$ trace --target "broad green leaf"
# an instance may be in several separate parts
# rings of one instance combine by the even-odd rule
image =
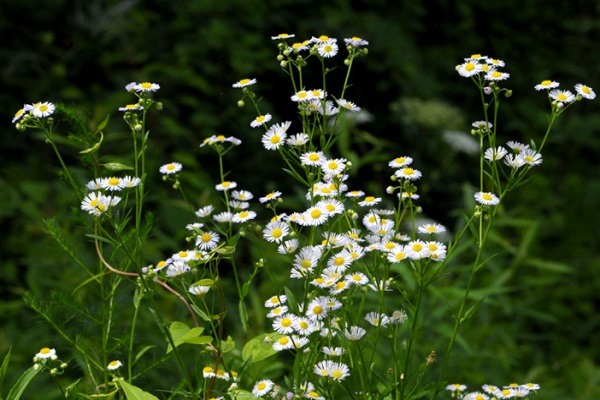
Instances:
[[[255,397],[252,393],[244,390],[235,390],[235,395],[231,397],[237,400],[259,400],[259,398]]]
[[[255,337],[246,343],[242,351],[242,359],[246,360],[252,357],[252,361],[253,363],[261,361],[274,355],[277,351],[273,349],[273,342],[277,340],[284,335],[265,333]]]
[[[7,400],[18,400],[21,396],[26,388],[33,378],[37,375],[39,371],[31,367],[24,372],[11,389],[7,396]]]
[[[128,400],[159,400],[157,397],[135,386],[128,383],[123,379],[118,379],[120,380],[115,381],[120,385],[124,392]]]
[[[209,336],[200,336],[205,328],[199,327],[195,327],[190,329],[184,322],[176,321],[171,324],[169,328],[175,347],[185,343],[192,344],[206,344],[211,342],[212,338]],[[167,349],[168,354],[172,349],[170,344]]]
[[[229,352],[235,348],[235,343],[231,337],[232,336],[228,336],[226,341],[222,341],[221,344],[221,350],[224,354],[225,353]]]

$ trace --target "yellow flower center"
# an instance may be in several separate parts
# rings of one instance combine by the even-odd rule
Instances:
[[[398,261],[400,261],[407,257],[406,256],[403,252],[400,252],[396,254],[395,259]]]
[[[299,327],[302,329],[307,329],[309,328],[309,324],[305,321],[301,321],[299,324]]]
[[[261,391],[265,389],[267,386],[267,384],[263,382],[262,382],[257,385],[257,389]]]
[[[475,64],[471,63],[467,63],[465,66],[465,70],[470,71],[474,70],[476,68]]]
[[[583,92],[587,94],[590,94],[591,92],[590,88],[586,86],[583,86],[579,89]]]
[[[250,82],[250,79],[243,79],[238,82],[240,85],[244,85]]]
[[[475,59],[481,58],[482,57],[481,54],[472,54],[470,58]]]
[[[319,218],[321,215],[321,211],[317,209],[316,209],[312,211],[311,210],[310,216],[315,219]]]
[[[281,141],[281,137],[277,135],[275,135],[270,138],[270,142],[273,144],[277,144]]]
[[[177,169],[175,168],[177,167],[173,164],[168,164],[170,165],[167,165],[166,169],[170,171],[173,170]]]
[[[183,251],[179,252],[179,257],[184,258],[186,258],[187,257],[189,253],[186,251]]]
[[[256,118],[256,122],[260,122],[259,123],[265,120],[265,116],[261,116],[263,115],[259,116]]]
[[[343,376],[343,373],[339,370],[334,370],[331,375],[332,375],[332,377],[339,379]]]
[[[495,71],[492,73],[492,77],[494,78],[498,78],[502,76],[502,73],[497,71]]]
[[[493,200],[493,198],[490,194],[486,193],[482,194],[482,199],[487,200],[485,201],[489,201]]]
[[[272,230],[271,235],[272,237],[276,238],[280,238],[282,236],[283,232],[281,229],[277,228],[276,228]]]
[[[40,353],[45,355],[46,354],[47,354],[51,353],[51,349],[47,347],[40,349]]]
[[[280,345],[285,345],[289,343],[289,338],[285,337],[283,337],[278,340],[278,341]]]
[[[318,154],[310,154],[308,158],[311,161],[318,161],[320,158]]]
[[[152,84],[148,82],[145,82],[141,84],[141,87],[144,89],[150,89],[152,86]]]
[[[308,260],[302,260],[300,264],[302,268],[303,268],[307,269],[311,267],[311,262]]]
[[[322,313],[323,312],[323,308],[322,307],[317,305],[317,306],[314,307],[312,311],[313,311],[313,314],[318,315]]]
[[[211,241],[212,239],[212,235],[208,233],[204,233],[201,237],[201,240],[203,243],[207,243]]]
[[[321,35],[318,39],[320,41],[325,41],[329,40],[329,37],[325,35]]]
[[[402,170],[405,175],[410,175],[414,174],[414,170],[411,168],[406,168]]]
[[[567,97],[564,93],[561,93],[557,95],[557,99],[563,101],[564,101],[568,98]]]
[[[38,109],[40,110],[38,111],[44,112],[48,110],[48,106],[46,105],[40,105]]]
[[[548,80],[543,80],[541,83],[542,86],[547,86],[551,85],[552,81]]]
[[[209,366],[205,367],[203,369],[204,374],[205,373],[211,373],[213,372],[213,368]]]
[[[423,246],[421,244],[417,243],[415,244],[413,244],[412,249],[417,252],[422,250],[423,248]]]
[[[118,365],[119,363],[119,361],[111,361],[109,364],[110,367],[114,367]]]
[[[368,196],[365,198],[365,202],[373,202],[375,199],[376,198],[372,196]]]
[[[247,218],[249,214],[247,211],[245,211],[240,213],[239,213],[238,217],[241,218]]]
[[[229,187],[231,184],[231,182],[229,181],[225,181],[220,184],[224,187]]]

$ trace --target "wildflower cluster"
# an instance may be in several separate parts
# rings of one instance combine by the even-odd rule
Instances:
[[[463,384],[452,384],[447,386],[446,389],[452,393],[452,398],[460,400],[499,400],[517,398],[527,398],[531,395],[535,395],[540,388],[540,385],[533,383],[519,384],[513,383],[500,388],[497,386],[486,384],[482,386],[482,391],[471,392],[467,392],[467,386]]]
[[[122,389],[125,393],[147,394],[130,383],[136,377],[132,368],[153,346],[144,347],[135,355],[135,327],[143,299],[167,339],[165,360],[173,355],[183,376],[175,392],[190,398],[285,398],[333,399],[346,393],[353,398],[422,398],[427,392],[434,400],[445,386],[455,399],[490,400],[525,397],[539,389],[538,384],[512,385],[502,388],[484,384],[483,391],[466,393],[466,385],[446,385],[445,374],[460,327],[472,315],[470,294],[476,273],[485,265],[484,247],[504,197],[523,182],[531,169],[543,163],[541,153],[555,118],[576,99],[596,97],[591,88],[578,83],[576,93],[554,91],[558,84],[547,80],[535,88],[550,90],[551,108],[548,129],[540,146],[509,141],[504,146],[497,143],[497,115],[501,98],[512,94],[503,84],[511,75],[502,71],[504,61],[474,54],[455,68],[461,76],[473,79],[483,99],[483,119],[472,124],[472,134],[479,139],[479,182],[472,188],[463,223],[453,230],[426,218],[426,210],[419,206],[421,173],[417,156],[402,154],[388,161],[390,184],[378,194],[373,188],[355,187],[351,179],[352,162],[335,152],[333,145],[343,133],[341,121],[362,108],[347,98],[350,73],[356,58],[366,55],[368,42],[358,37],[345,38],[341,46],[335,38],[321,36],[294,43],[292,34],[281,34],[271,38],[277,42],[277,62],[291,80],[289,98],[300,122],[276,121],[273,115],[260,108],[256,79],[244,78],[231,85],[241,92],[240,108],[249,103],[253,109],[249,141],[280,154],[287,173],[301,185],[293,202],[282,187],[260,196],[233,178],[234,171],[224,170],[224,155],[243,142],[234,136],[212,135],[198,145],[216,152],[220,171],[213,188],[220,201],[197,204],[189,202],[179,178],[184,165],[174,160],[154,171],[146,171],[145,154],[149,139],[145,115],[153,106],[160,110],[163,105],[152,98],[161,86],[150,82],[128,84],[125,89],[137,97],[137,102],[119,108],[132,134],[133,166],[100,163],[95,153],[100,149],[107,119],[93,132],[97,142],[81,152],[94,160],[93,180],[81,186],[69,173],[52,138],[54,105],[48,102],[24,106],[12,120],[20,130],[31,126],[45,131],[73,187],[82,195],[81,208],[92,227],[98,270],[86,270],[90,276],[86,284],[97,283],[110,306],[102,309],[103,335],[108,335],[117,311],[111,304],[122,282],[132,282],[135,287],[133,320],[126,359],[109,361],[106,336],[101,337],[101,350],[87,353],[76,347],[107,398]],[[451,257],[466,232],[473,232],[475,256],[461,301],[451,304],[454,324],[439,368],[436,349],[420,350],[428,289],[447,272]],[[186,245],[175,252],[146,254],[144,244],[152,225],[143,213],[147,174],[162,175],[164,181],[172,181],[196,218],[186,226]],[[261,270],[272,284],[262,303],[269,330],[254,336],[246,303],[251,294],[254,304],[261,293],[250,289],[254,279]],[[192,322],[168,321],[157,311],[156,291],[157,287],[184,305]],[[268,255],[240,268],[236,250],[241,239],[248,239],[259,253]],[[249,339],[238,352],[234,340],[226,332],[225,316],[239,315],[242,333]],[[336,69],[329,66],[345,47],[343,87],[330,89],[327,76]],[[260,361],[283,354],[288,363],[273,377],[261,367]],[[192,361],[199,372],[192,377],[185,372],[183,344],[200,346]],[[33,360],[40,369],[57,360],[54,349],[43,348]],[[310,61],[320,66],[321,81],[308,83],[304,71]],[[239,300],[237,314],[224,309],[235,289]],[[56,374],[67,368],[65,363],[51,369]],[[130,175],[114,176],[113,171],[130,170]],[[118,376],[125,365],[127,379]],[[110,176],[101,173],[100,167],[110,171]],[[223,276],[223,264],[227,264],[227,277]]]
[[[55,349],[53,348],[44,347],[34,356],[33,361],[34,362],[33,369],[38,372],[47,371],[53,376],[55,376],[63,374],[65,370],[69,365],[59,359]]]

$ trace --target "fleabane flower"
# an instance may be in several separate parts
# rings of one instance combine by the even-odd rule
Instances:
[[[220,238],[218,234],[214,232],[209,231],[197,236],[195,245],[202,250],[210,250],[214,249],[217,245]]]
[[[406,252],[408,257],[414,260],[418,260],[429,256],[430,251],[426,243],[420,240],[415,240],[409,242],[405,247]]]
[[[344,41],[347,46],[351,46],[355,47],[366,46],[370,43],[369,42],[359,37],[353,37],[349,38],[345,38]]]
[[[121,361],[117,360],[114,360],[108,363],[110,364],[107,365],[107,369],[112,371],[116,370],[122,366],[122,365]]]
[[[300,160],[303,165],[312,166],[320,166],[321,162],[326,159],[325,155],[321,152],[320,151],[318,152],[308,152],[301,155]]]
[[[335,56],[338,52],[339,48],[337,44],[334,40],[335,39],[330,39],[325,41],[318,44],[317,47],[317,51],[320,56],[326,58],[330,58]]]
[[[558,87],[559,85],[559,83],[554,81],[548,80],[544,80],[539,84],[535,85],[534,89],[538,91],[542,90],[553,89]]]
[[[419,170],[408,167],[403,167],[405,168],[400,169],[395,172],[395,176],[402,179],[411,180],[417,180],[421,178],[422,174]]]
[[[274,40],[283,40],[295,37],[295,35],[293,34],[283,33],[281,33],[275,36],[271,36],[271,39]]]
[[[467,386],[463,384],[451,384],[446,386],[446,390],[453,392],[456,391],[465,391],[467,388]]]
[[[491,70],[485,75],[485,79],[489,81],[496,81],[505,80],[509,78],[511,76],[508,73],[495,70]]]
[[[53,103],[47,102],[40,102],[33,105],[32,114],[36,117],[40,118],[47,117],[54,113],[55,109],[55,105]]]
[[[337,104],[342,108],[352,112],[357,112],[361,110],[361,108],[356,105],[356,104],[345,99],[337,99]]]
[[[128,104],[123,107],[119,107],[118,110],[123,112],[132,111],[139,111],[143,110],[143,106],[142,106],[138,103],[134,103],[136,104]]]
[[[262,380],[258,382],[257,382],[253,388],[252,390],[252,394],[257,397],[262,397],[268,394],[272,389],[274,385],[274,383],[270,380]]]
[[[155,92],[160,89],[160,85],[155,83],[148,82],[144,82],[142,83],[137,84],[132,88],[137,92]]]
[[[595,93],[591,87],[579,83],[575,85],[575,90],[577,94],[586,99],[590,100],[595,98],[596,97]]]
[[[474,61],[468,61],[464,63],[457,66],[456,65],[456,69],[459,74],[460,75],[464,77],[471,77],[478,74],[482,69],[481,64],[478,63]]]
[[[402,168],[407,166],[411,164],[413,160],[411,157],[403,156],[396,158],[388,163],[388,165],[392,168]]]
[[[297,133],[299,134],[291,135],[288,139],[287,137],[286,143],[290,146],[302,146],[309,142],[309,137],[307,134],[303,133]]]
[[[251,220],[255,218],[257,214],[253,211],[240,211],[242,212],[235,213],[232,217],[232,222],[236,223],[240,223],[245,222]]]
[[[474,196],[475,200],[479,203],[485,205],[495,205],[499,204],[499,199],[495,194],[487,192],[476,192]]]
[[[289,235],[289,226],[287,222],[279,220],[268,223],[263,230],[263,236],[267,241],[272,242],[280,243],[285,237]]]
[[[549,97],[556,101],[563,103],[569,103],[575,100],[575,96],[569,91],[567,90],[563,90],[555,89],[549,92]]]
[[[265,149],[270,150],[276,150],[284,144],[287,136],[284,130],[274,130],[270,129],[263,135],[261,140]]]
[[[173,163],[166,164],[160,167],[159,172],[165,175],[168,175],[175,174],[182,170],[182,164],[181,164],[177,162],[171,162]]]
[[[258,81],[256,79],[252,79],[244,78],[246,79],[242,79],[232,85],[232,87],[237,88],[241,88],[249,86],[254,84]]]
[[[205,295],[209,291],[211,287],[210,286],[198,285],[193,285],[188,288],[188,292],[193,295],[201,297]]]
[[[295,102],[304,102],[309,101],[313,99],[312,93],[308,91],[304,90],[302,90],[298,92],[291,96],[291,100]]]
[[[262,125],[266,123],[272,119],[272,115],[270,114],[266,114],[264,115],[260,115],[255,118],[250,124],[251,127],[255,128]]]
[[[278,191],[273,191],[258,199],[260,203],[265,203],[270,201],[275,200],[280,197],[282,193]]]
[[[436,223],[437,224],[425,224],[418,227],[418,231],[419,233],[430,234],[434,234],[446,232],[446,228],[445,227],[441,225]]]
[[[89,213],[94,216],[99,216],[106,212],[110,207],[115,205],[120,202],[121,198],[117,196],[107,196],[103,195],[99,192],[91,192],[82,200],[81,205],[81,209]]]
[[[222,191],[227,191],[235,188],[236,186],[237,188],[237,183],[233,181],[224,181],[214,187],[217,189],[215,190]]]
[[[484,154],[484,158],[488,160],[489,161],[497,161],[503,158],[508,152],[504,147],[498,146],[500,147],[494,148],[487,148]]]
[[[534,165],[538,165],[542,163],[542,155],[536,152],[536,151],[532,149],[528,149],[521,153],[520,156],[525,164]]]
[[[46,347],[43,347],[36,355],[36,357],[40,359],[44,359],[56,357],[56,353],[55,349]]]
[[[12,123],[14,123],[21,119],[26,113],[30,112],[33,108],[33,106],[28,104],[25,104],[23,107],[16,112],[12,120]]]

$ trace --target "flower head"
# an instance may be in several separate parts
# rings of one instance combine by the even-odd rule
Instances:
[[[117,360],[110,361],[107,367],[108,370],[116,370],[122,366],[122,365],[121,361]]]
[[[577,94],[586,99],[590,100],[595,98],[596,97],[595,93],[591,87],[579,83],[575,85],[575,90]]]
[[[495,205],[499,204],[499,200],[497,196],[495,194],[487,192],[476,192],[474,196],[475,200],[479,203],[485,205]]]
[[[263,115],[260,115],[255,118],[250,124],[250,126],[254,128],[262,125],[271,120],[272,118],[271,114],[267,114]]]
[[[166,164],[160,167],[159,172],[165,175],[169,175],[178,173],[182,168],[182,164],[175,162],[171,162],[173,163]]]
[[[41,102],[33,105],[32,114],[36,117],[41,118],[49,116],[54,113],[55,109],[55,107],[53,103],[47,102]]]
[[[235,88],[241,88],[255,84],[258,81],[255,79],[249,79],[245,78],[247,79],[242,79],[232,85]]]
[[[42,348],[36,355],[37,358],[42,359],[51,358],[56,357],[56,353],[55,349],[46,347],[44,348]]]
[[[548,80],[543,80],[539,85],[538,83],[535,87],[535,90],[540,91],[540,90],[553,89],[558,87],[559,85],[559,83],[554,81]]]
[[[331,39],[320,43],[317,46],[317,51],[320,56],[326,58],[330,58],[335,56],[338,52],[339,47],[338,46],[336,42],[334,40],[336,39]]]
[[[563,103],[569,103],[575,100],[575,96],[569,91],[567,90],[563,90],[555,89],[549,92],[549,97],[556,101]]]
[[[137,92],[154,92],[160,89],[160,85],[153,83],[148,82],[144,82],[142,83],[137,84],[132,88]]]

